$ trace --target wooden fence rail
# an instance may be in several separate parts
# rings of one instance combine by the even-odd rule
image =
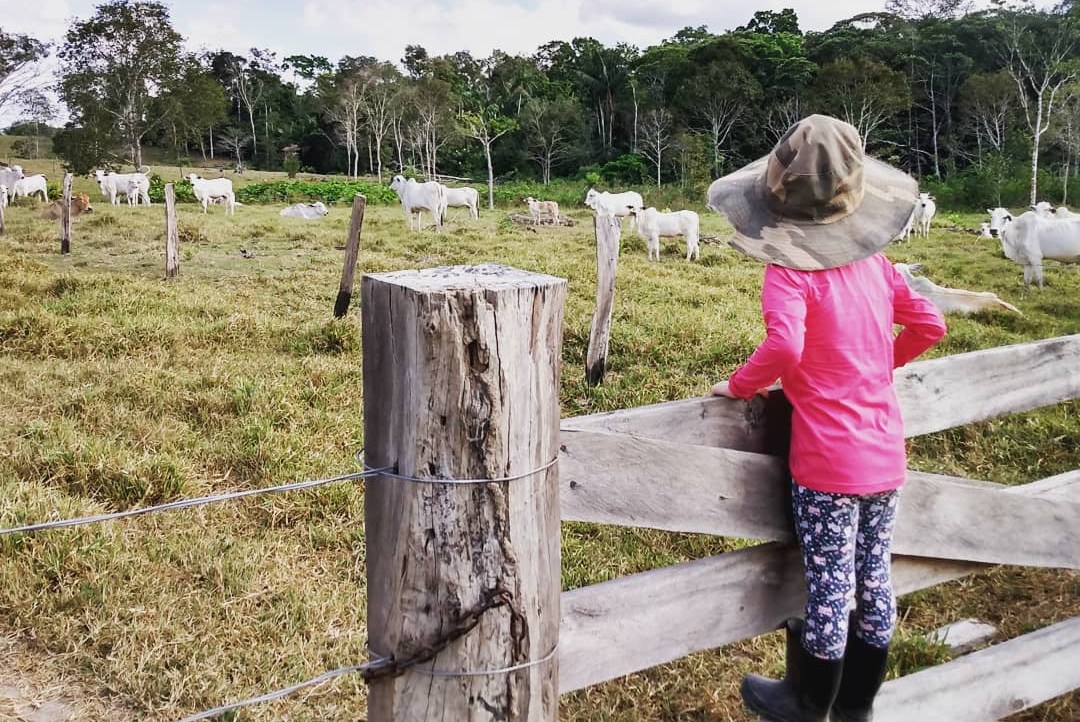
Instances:
[[[806,599],[800,554],[791,540],[787,479],[777,422],[780,395],[765,400],[693,399],[561,420],[557,434],[560,519],[710,534],[766,542],[755,546],[565,592],[541,610],[540,619],[559,617],[557,691],[564,693],[775,630],[785,618],[799,613]],[[1080,474],[1079,470],[1016,487],[909,470],[897,522],[893,576],[897,594],[905,594],[1001,564],[1080,569]],[[419,473],[418,459],[442,449],[452,469],[476,449],[446,447],[448,415],[431,414],[461,383],[432,384],[426,377],[436,358],[465,358],[476,372],[487,368],[493,357],[476,347],[478,334],[444,332],[453,325],[441,318],[414,319],[448,303],[463,305],[451,318],[472,319],[484,303],[499,306],[507,285],[496,279],[487,291],[467,302],[451,300],[457,284],[426,288],[434,294],[424,302],[381,304],[365,296],[365,392],[365,437],[381,463],[404,463],[410,473]],[[907,436],[911,437],[1080,398],[1080,334],[913,363],[895,373]],[[880,720],[990,721],[1080,686],[1080,619],[1074,619],[885,685],[877,707]],[[415,572],[429,548],[442,549],[438,530],[453,529],[453,508],[434,496],[421,502],[374,481],[366,497],[369,543],[408,540],[405,550],[368,556],[372,641],[388,651],[405,639],[401,630],[426,628],[424,594],[459,594],[476,574],[460,574],[446,590],[444,580]],[[508,426],[518,414],[486,421],[484,438],[544,439],[544,415],[530,416],[532,428]],[[372,687],[372,719],[389,720],[385,698],[406,709],[400,690],[430,696],[431,680],[403,684],[389,696]],[[444,719],[447,709],[464,715],[463,686],[439,683],[440,706],[423,719]],[[519,536],[513,545],[524,560],[553,539],[535,530],[532,544]],[[535,357],[527,365],[538,379],[520,386],[543,398],[548,378]],[[392,442],[392,425],[432,417],[424,435],[405,423],[401,442]],[[414,623],[403,627],[384,613],[388,603],[411,611]],[[520,326],[549,317],[531,302],[521,307]],[[561,341],[533,333],[538,348],[558,348]],[[401,334],[375,344],[368,327]],[[477,552],[502,545],[497,534],[488,543],[470,544]],[[434,591],[404,581],[431,577]],[[504,371],[499,386],[522,381]],[[432,334],[443,340],[443,352],[429,345]],[[531,681],[542,688],[544,680],[529,666]],[[464,279],[483,272],[449,269]],[[468,510],[471,496],[465,493],[456,508]],[[449,556],[439,564],[467,568]],[[510,505],[520,509],[534,491]],[[507,315],[495,327],[515,326]],[[416,407],[398,408],[404,398]],[[549,562],[556,550],[539,555]],[[536,660],[535,648],[522,658]],[[547,360],[558,369],[558,354]]]

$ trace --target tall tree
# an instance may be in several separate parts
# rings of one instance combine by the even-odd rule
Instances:
[[[961,87],[959,94],[960,111],[969,126],[974,130],[977,150],[977,161],[981,165],[983,158],[983,149],[987,146],[997,154],[1004,154],[1009,121],[1018,105],[1016,84],[1007,72],[1000,71],[996,73],[970,75]]]
[[[459,114],[459,127],[462,134],[479,142],[483,150],[486,162],[489,209],[494,209],[494,175],[491,150],[493,143],[501,137],[517,129],[518,125],[515,120],[502,115],[492,105],[477,111],[466,111]]]
[[[550,182],[553,166],[569,155],[575,136],[580,136],[582,123],[580,106],[571,98],[562,97],[551,100],[535,99],[528,101],[522,111],[520,121],[526,133],[529,156],[540,166],[542,182],[546,185]]]
[[[130,160],[137,168],[142,166],[142,141],[145,135],[167,119],[162,115],[152,113],[155,99],[172,88],[178,81],[183,37],[173,29],[167,7],[161,3],[137,0],[112,0],[96,7],[95,13],[89,20],[72,22],[58,56],[62,60],[60,95],[75,120],[81,124],[109,122],[130,153]]]
[[[646,112],[642,126],[643,141],[640,147],[641,154],[651,161],[655,169],[655,176],[657,187],[661,186],[661,174],[664,160],[667,156],[668,151],[673,147],[673,118],[671,113],[667,108],[657,107]]]
[[[27,90],[38,90],[41,83],[37,67],[38,61],[44,59],[48,53],[48,45],[28,35],[7,33],[0,29],[0,113],[5,106]]]
[[[56,108],[46,95],[40,89],[27,89],[20,94],[17,100],[18,104],[22,111],[24,117],[34,127],[33,142],[34,158],[41,158],[40,143],[42,135],[42,126],[47,124],[57,116]]]
[[[183,58],[177,83],[162,95],[157,111],[170,118],[172,141],[175,150],[186,153],[191,142],[197,144],[203,158],[207,159],[207,141],[209,141],[210,157],[213,158],[213,139],[214,129],[224,124],[227,117],[228,104],[224,89],[203,65],[193,55]]]
[[[1037,201],[1037,190],[1039,159],[1042,138],[1052,123],[1055,103],[1062,88],[1077,77],[1077,65],[1073,57],[1075,45],[1075,28],[1065,17],[1042,13],[1014,14],[1009,25],[1005,50],[1007,71],[1017,85],[1018,97],[1032,140],[1030,202],[1033,206]]]
[[[858,129],[865,149],[880,127],[898,113],[911,105],[911,93],[904,76],[879,62],[871,60],[858,61],[845,59],[832,62],[822,67],[813,85],[812,94],[817,106],[824,111],[842,119]]]

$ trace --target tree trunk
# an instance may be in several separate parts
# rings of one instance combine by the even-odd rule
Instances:
[[[375,146],[376,168],[378,182],[381,183],[383,179],[382,174],[382,170],[381,147],[383,138],[381,136],[376,139]]]
[[[209,128],[209,135],[208,133],[209,141],[209,151],[210,159],[214,160],[215,157],[214,144],[213,127],[212,124]]]
[[[141,140],[138,136],[134,136],[132,140],[133,161],[136,172],[141,172],[142,166],[142,159]]]
[[[1033,207],[1037,202],[1037,183],[1038,163],[1040,144],[1042,132],[1042,120],[1043,114],[1042,93],[1039,93],[1036,97],[1038,105],[1036,117],[1036,121],[1032,136],[1033,143],[1031,165],[1031,180],[1030,203]]]
[[[483,144],[484,146],[488,176],[488,192],[489,210],[494,210],[493,191],[494,178],[493,173],[493,166],[491,156],[491,141]]]

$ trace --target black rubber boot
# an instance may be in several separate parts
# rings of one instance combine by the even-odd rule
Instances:
[[[873,702],[883,682],[887,666],[888,647],[874,647],[859,639],[855,633],[856,623],[853,617],[850,623],[846,645],[843,672],[839,690],[833,705],[831,722],[873,722]]]
[[[770,722],[828,722],[830,708],[839,688],[843,660],[826,660],[815,657],[803,648],[801,642],[802,620],[789,620],[786,624],[788,644],[787,655],[787,668],[784,679],[778,681],[754,675],[744,677],[741,687],[741,694],[748,708]]]

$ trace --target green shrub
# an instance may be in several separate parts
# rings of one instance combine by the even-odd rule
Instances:
[[[287,174],[290,179],[295,178],[297,173],[301,167],[300,159],[294,155],[290,155],[283,160],[283,169]]]
[[[364,194],[369,204],[389,204],[397,202],[397,196],[388,186],[364,181],[333,181],[317,182],[294,180],[251,183],[238,189],[236,195],[238,201],[248,204],[312,201],[319,200],[325,203],[350,202],[357,193]]]
[[[163,203],[165,199],[165,186],[167,182],[164,178],[157,174],[150,174],[150,186],[148,194],[152,203]],[[168,181],[173,183],[177,202],[194,203],[196,201],[190,181],[186,179],[182,179],[177,181]]]
[[[651,170],[643,157],[637,154],[629,153],[608,162],[600,169],[600,174],[604,181],[611,184],[622,184],[637,185],[648,181],[651,176]]]

